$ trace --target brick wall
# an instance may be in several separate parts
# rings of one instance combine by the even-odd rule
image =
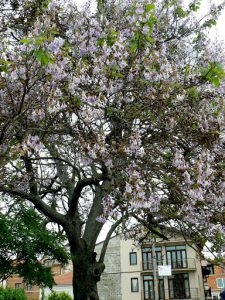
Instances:
[[[208,276],[207,281],[208,285],[211,289],[213,291],[221,291],[222,289],[223,288],[218,288],[217,285],[217,281],[215,281],[219,278],[224,278],[225,280],[225,271],[224,267],[214,266],[214,274]]]
[[[12,277],[7,279],[7,284],[6,282],[7,287],[14,288],[18,287],[24,289],[26,295],[29,300],[38,300],[39,298],[40,290],[38,286],[32,286],[32,290],[29,290],[27,289],[27,285],[23,282],[22,278],[15,276]]]

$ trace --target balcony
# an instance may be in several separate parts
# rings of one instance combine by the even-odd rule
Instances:
[[[197,288],[193,288],[189,289],[175,289],[171,290],[165,289],[159,294],[159,300],[200,300],[200,296],[199,291]],[[151,290],[145,290],[147,291],[142,290],[141,295],[142,295],[141,298],[143,300],[154,300],[154,292],[149,291]]]
[[[180,259],[173,260],[169,262],[166,260],[157,261],[157,265],[171,265],[171,269],[175,271],[176,270],[196,270],[196,262],[194,258],[189,258],[191,259],[184,259],[178,260]],[[153,262],[151,261],[146,261],[142,262],[142,271],[153,271]]]

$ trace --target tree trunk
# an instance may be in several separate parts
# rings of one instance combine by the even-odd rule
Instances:
[[[96,253],[92,252],[87,251],[89,250],[84,248],[80,249],[75,249],[71,246],[71,254],[73,266],[73,288],[74,300],[99,300],[97,289],[97,283],[100,279],[102,273],[105,267],[103,263],[98,263],[96,260]]]

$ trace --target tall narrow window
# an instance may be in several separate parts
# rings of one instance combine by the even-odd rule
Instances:
[[[152,247],[144,247],[143,249],[142,247],[142,252],[143,266],[143,270],[152,270],[153,268],[153,260]],[[155,247],[155,251],[156,255],[157,265],[162,265],[162,248],[160,247]]]
[[[144,300],[153,300],[155,299],[154,288],[154,277],[151,275],[145,275],[143,276]],[[159,277],[158,280],[158,284],[159,298],[160,300],[165,298],[164,291],[164,281],[162,277]]]
[[[137,253],[135,252],[131,252],[129,253],[130,257],[130,265],[137,265]]]
[[[139,291],[138,278],[131,278],[131,292],[138,292]]]
[[[174,269],[178,269],[187,268],[188,266],[187,262],[186,247],[185,245],[181,245],[179,246],[170,246],[166,247],[167,264],[171,265],[171,268]]]
[[[143,278],[144,294],[144,299],[146,300],[150,300],[154,299],[154,279],[152,275],[145,275]]]

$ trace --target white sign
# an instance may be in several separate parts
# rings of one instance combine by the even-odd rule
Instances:
[[[166,266],[162,265],[159,265],[158,268],[158,275],[161,276],[171,276],[172,274],[171,269],[171,265],[164,265]]]

